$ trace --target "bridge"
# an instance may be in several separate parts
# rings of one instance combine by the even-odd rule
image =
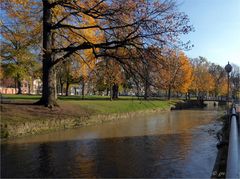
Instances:
[[[201,100],[206,101],[211,101],[215,102],[213,101],[218,102],[228,102],[226,101],[232,102],[233,99],[231,98],[230,97],[228,101],[226,97],[205,97]]]

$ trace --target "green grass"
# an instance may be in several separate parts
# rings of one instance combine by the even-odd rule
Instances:
[[[9,99],[18,100],[35,100],[40,99],[41,95],[33,95],[23,94],[19,95],[13,94],[3,94],[2,96]],[[84,100],[109,100],[109,96],[103,96],[93,95],[89,95],[84,97]],[[58,96],[58,99],[61,100],[70,100],[68,101],[75,100],[82,100],[82,96],[79,96],[72,95],[68,96]],[[128,100],[137,99],[137,97],[133,96],[120,96],[119,99]]]
[[[156,101],[158,100],[150,101],[128,100],[117,100],[113,101],[97,100],[83,100],[85,101],[76,102],[78,101],[73,101],[69,102],[69,103],[80,106],[84,108],[89,109],[96,111],[97,114],[108,114],[117,113],[132,112],[141,110],[154,109],[165,109],[169,108],[170,104],[170,102],[166,101]]]
[[[79,108],[93,111],[94,114],[107,114],[118,113],[131,112],[143,110],[154,109],[168,109],[172,103],[173,104],[174,104],[176,100],[169,101],[159,100],[138,100],[137,97],[127,96],[120,96],[118,100],[109,101],[109,97],[105,96],[86,96],[84,100],[81,99],[81,96],[59,96],[58,98],[58,102],[61,106],[61,104],[70,106],[79,107]],[[3,95],[3,97],[5,97],[13,101],[37,101],[42,96],[38,95]]]

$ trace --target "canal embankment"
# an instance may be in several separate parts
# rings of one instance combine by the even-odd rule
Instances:
[[[221,130],[217,133],[218,142],[217,147],[218,150],[216,160],[214,165],[212,174],[211,178],[225,178],[226,174],[226,169],[227,159],[228,149],[229,131],[230,130],[229,123],[229,116],[227,115],[225,115],[218,119],[223,123]]]
[[[236,105],[233,104],[228,113],[229,114],[222,117],[223,125],[222,129],[220,130],[218,134],[218,138],[219,142],[217,146],[218,148],[218,153],[213,171],[212,178],[239,178],[239,170],[238,166],[239,158],[239,135],[238,131],[239,127],[239,116],[240,108]]]
[[[37,134],[44,133],[56,130],[74,128],[104,123],[106,122],[128,118],[133,118],[133,116],[143,115],[163,111],[168,111],[175,103],[175,101],[170,101],[150,100],[146,101],[134,99],[123,98],[116,101],[111,101],[103,99],[79,100],[76,98],[72,98],[65,100],[59,100],[58,102],[59,106],[52,109],[41,106],[33,105],[35,98],[27,96],[23,97],[16,96],[16,98],[12,97],[1,104],[1,139],[4,139]]]
[[[197,109],[202,109],[207,106],[206,102],[205,104],[203,100],[186,100],[184,101],[178,101],[171,109],[171,110],[175,110],[190,109],[194,109],[199,108]]]

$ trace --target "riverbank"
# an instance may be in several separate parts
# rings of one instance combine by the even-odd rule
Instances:
[[[220,119],[223,123],[223,125],[222,129],[218,132],[217,137],[219,141],[218,145],[217,143],[218,152],[213,170],[211,178],[225,178],[226,176],[226,166],[227,160],[228,146],[229,132],[230,128],[229,123],[229,116],[227,115],[225,115],[220,118]]]
[[[42,133],[62,129],[66,129],[98,124],[110,121],[122,119],[148,113],[170,110],[171,105],[176,103],[172,101],[149,100],[147,101],[124,97],[114,101],[110,101],[103,98],[93,98],[86,100],[80,100],[79,97],[62,98],[58,101],[59,107],[51,109],[42,106],[32,105],[39,98],[38,96],[16,95],[12,95],[10,96],[6,96],[6,100],[1,105],[1,138],[3,139],[17,137]]]
[[[200,100],[186,100],[184,101],[180,101],[175,104],[175,106],[171,108],[171,110],[175,110],[190,109],[197,108],[202,109],[207,106],[207,104]]]

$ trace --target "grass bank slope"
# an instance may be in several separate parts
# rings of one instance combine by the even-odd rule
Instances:
[[[151,100],[145,101],[130,97],[123,97],[118,100],[114,101],[107,100],[106,97],[92,96],[88,97],[84,100],[81,100],[79,96],[59,97],[58,103],[59,107],[51,109],[41,106],[33,105],[41,96],[27,95],[4,95],[1,106],[1,138],[8,138],[21,136],[31,134],[35,134],[53,130],[71,128],[89,125],[99,124],[105,122],[122,118],[126,118],[135,114],[141,114],[149,112],[164,110],[169,110],[174,101],[169,101]]]

